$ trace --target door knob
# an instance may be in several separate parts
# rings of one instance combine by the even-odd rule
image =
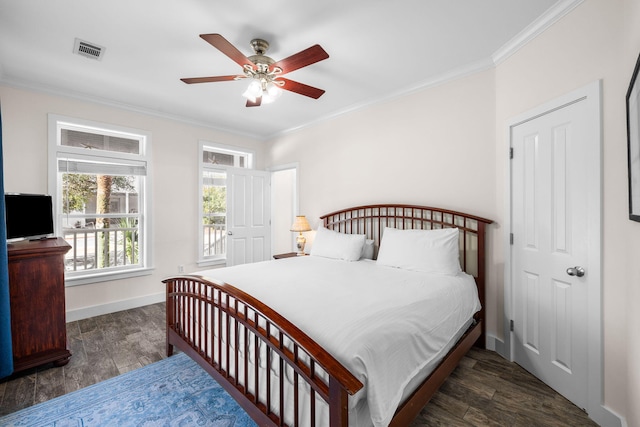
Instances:
[[[228,235],[233,235],[233,232],[232,231],[228,231]]]
[[[566,271],[568,275],[573,276],[581,277],[585,275],[585,269],[579,266],[575,266],[577,267],[572,267],[567,269]]]

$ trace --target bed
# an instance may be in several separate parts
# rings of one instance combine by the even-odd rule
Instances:
[[[412,421],[472,346],[484,344],[485,228],[492,221],[469,214],[424,206],[386,204],[353,207],[324,215],[309,256],[289,258],[207,271],[165,279],[167,302],[167,356],[172,355],[175,346],[195,360],[222,385],[259,425],[280,426],[335,426],[407,425]],[[434,245],[428,257],[423,256],[424,239]],[[451,262],[451,252],[455,250],[455,263]],[[446,258],[439,259],[441,253],[448,253]]]

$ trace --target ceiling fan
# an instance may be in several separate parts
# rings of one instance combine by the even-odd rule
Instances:
[[[181,78],[183,82],[187,84],[251,79],[251,83],[243,95],[247,100],[246,107],[259,106],[263,103],[273,102],[281,93],[282,89],[317,99],[326,91],[282,77],[285,74],[323,60],[329,57],[326,51],[318,44],[312,46],[277,62],[264,54],[270,45],[267,41],[260,39],[253,39],[250,43],[255,53],[248,58],[223,37],[219,34],[201,34],[200,37],[222,52],[242,67],[242,74],[233,75],[189,78]]]

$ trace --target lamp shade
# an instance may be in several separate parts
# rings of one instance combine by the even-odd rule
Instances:
[[[311,231],[311,228],[305,216],[301,215],[302,216],[296,216],[295,220],[292,226],[291,227],[290,231],[295,232],[302,232]]]
[[[258,97],[262,96],[262,86],[259,80],[253,78],[247,89],[242,95],[244,97],[250,101],[255,102]]]

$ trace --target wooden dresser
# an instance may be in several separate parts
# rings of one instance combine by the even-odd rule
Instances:
[[[63,238],[51,238],[35,241],[24,241],[8,244],[9,279],[12,341],[15,373],[37,366],[52,362],[57,366],[66,365],[72,353],[67,349],[64,275],[64,255],[71,247]]]

